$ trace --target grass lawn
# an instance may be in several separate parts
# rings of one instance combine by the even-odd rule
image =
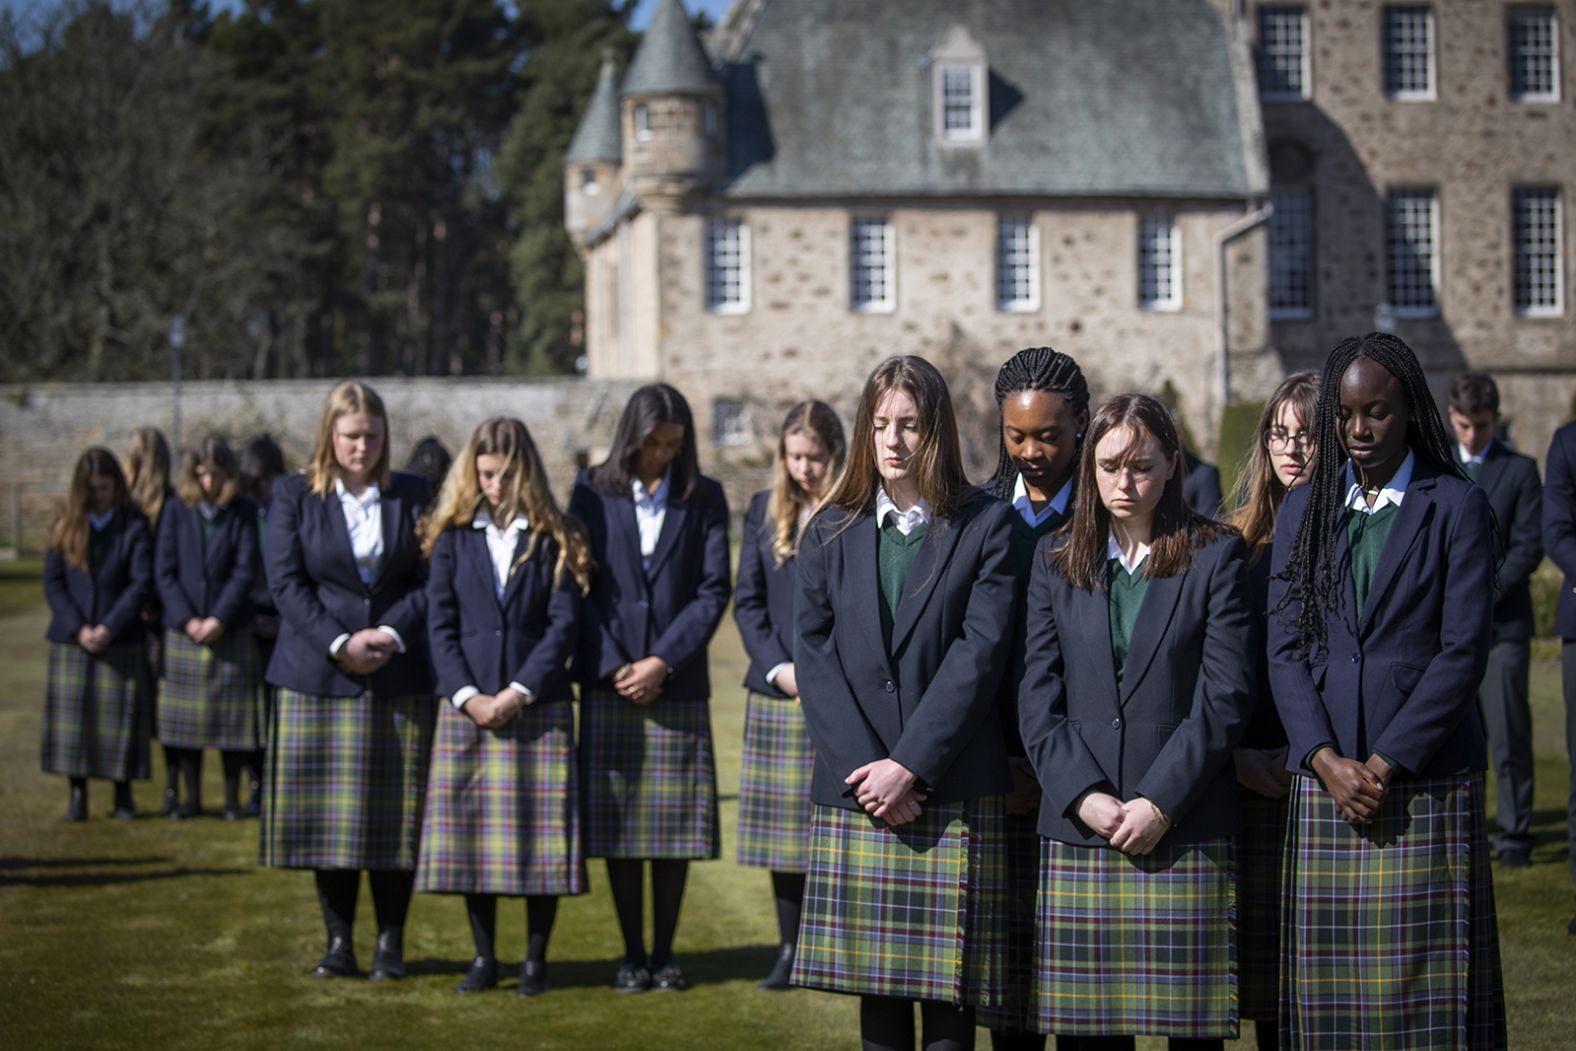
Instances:
[[[37,761],[45,618],[33,564],[0,571],[0,1033],[7,1048],[59,1047],[516,1046],[545,1049],[844,1048],[857,1045],[855,1001],[801,990],[772,995],[753,988],[770,965],[775,937],[767,875],[732,863],[743,707],[741,646],[729,620],[714,646],[714,722],[723,806],[724,859],[693,865],[677,949],[695,987],[687,993],[620,997],[607,989],[621,951],[602,868],[591,863],[593,893],[563,902],[551,955],[552,993],[533,1001],[518,1001],[508,986],[493,994],[458,998],[449,991],[468,965],[471,947],[459,900],[418,894],[406,936],[412,979],[395,985],[311,980],[305,973],[322,952],[322,931],[309,875],[256,867],[256,822],[229,824],[213,817],[176,824],[150,815],[126,824],[108,820],[109,786],[93,782],[88,824],[62,825],[66,782],[39,773]],[[1535,866],[1496,876],[1513,1048],[1567,1048],[1576,1014],[1570,992],[1576,979],[1576,941],[1564,933],[1573,908],[1564,831],[1565,762],[1556,665],[1541,661],[1533,671],[1538,760]],[[500,955],[511,972],[523,955],[523,907],[500,909]],[[363,890],[357,933],[361,965],[369,964],[374,927],[369,895]],[[221,799],[216,755],[208,753],[205,796],[210,806]],[[160,781],[137,785],[138,808],[152,815]]]

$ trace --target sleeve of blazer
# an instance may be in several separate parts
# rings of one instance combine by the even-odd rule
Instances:
[[[246,502],[232,508],[232,515],[239,520],[234,531],[237,537],[229,575],[217,599],[211,614],[227,627],[238,617],[248,601],[258,562],[258,531],[255,526],[255,510]]]
[[[1015,589],[1012,566],[1011,509],[1001,501],[991,501],[973,522],[960,527],[974,530],[976,536],[958,539],[976,549],[968,554],[978,560],[972,587],[968,595],[959,636],[952,640],[894,747],[890,757],[928,784],[937,784],[972,740],[974,729],[999,702],[1000,683],[1011,642]]]
[[[1247,550],[1242,540],[1233,537],[1213,561],[1208,582],[1201,667],[1191,707],[1136,787],[1137,794],[1151,800],[1175,821],[1182,822],[1210,785],[1214,774],[1228,761],[1251,716],[1254,683],[1253,622],[1247,574]]]
[[[1289,742],[1289,761],[1297,769],[1306,769],[1302,764],[1313,749],[1337,740],[1305,654],[1302,649],[1296,625],[1301,608],[1300,592],[1294,583],[1281,579],[1300,526],[1301,511],[1306,505],[1305,490],[1295,490],[1288,496],[1277,521],[1272,556],[1272,569],[1267,606],[1267,653],[1271,691]],[[1487,607],[1479,597],[1478,604]]]
[[[1445,613],[1440,619],[1440,647],[1405,701],[1372,746],[1372,750],[1397,762],[1405,770],[1420,770],[1454,731],[1475,701],[1476,693],[1486,669],[1492,630],[1492,610],[1481,598],[1493,588],[1492,567],[1481,553],[1489,549],[1491,526],[1487,497],[1480,488],[1469,487],[1455,513],[1450,535],[1437,569],[1445,575],[1443,602]]]
[[[579,585],[572,573],[566,572],[552,584],[548,607],[547,627],[542,637],[531,649],[511,680],[525,686],[540,698],[545,681],[554,673],[562,671],[575,649],[583,600]],[[534,557],[546,560],[548,565],[556,565],[558,554],[556,545],[545,543]]]
[[[1556,432],[1546,457],[1546,484],[1543,496],[1542,518],[1543,546],[1566,578],[1576,578],[1576,464],[1568,447],[1576,443],[1565,439],[1576,436],[1576,432],[1567,428]]]
[[[1500,566],[1497,581],[1500,595],[1525,582],[1542,562],[1544,552],[1541,535],[1542,491],[1535,462],[1519,456],[1516,461],[1518,468],[1515,502],[1510,521],[1499,523],[1506,540],[1506,554]]]
[[[1088,790],[1102,786],[1112,788],[1110,780],[1069,718],[1066,677],[1066,658],[1060,643],[1053,598],[1053,569],[1049,541],[1042,541],[1035,552],[1025,607],[1025,663],[1017,700],[1018,721],[1026,752],[1047,801],[1055,814],[1069,814],[1073,803]]]
[[[800,689],[801,706],[815,750],[835,775],[845,776],[866,763],[888,756],[886,747],[860,707],[849,684],[839,650],[827,561],[827,532],[837,526],[819,515],[807,528],[796,561],[794,648],[795,675]]]
[[[421,557],[419,550],[420,543],[417,525],[420,517],[429,502],[430,488],[425,479],[412,475],[401,474],[397,476],[402,498],[399,528],[404,535],[400,542],[411,544],[418,550],[413,560],[415,579],[409,586],[405,594],[388,607],[377,619],[378,623],[392,626],[404,640],[419,638],[424,630],[427,613],[427,603],[425,587],[427,560]]]
[[[701,521],[704,532],[702,572],[695,594],[680,610],[653,645],[651,652],[674,670],[704,653],[724,614],[731,592],[727,503],[720,486],[708,480],[702,483],[705,500]]]
[[[734,593],[734,615],[747,656],[764,670],[793,660],[787,648],[781,643],[779,633],[784,626],[771,624],[767,587],[767,571],[763,562],[769,555],[769,548],[763,545],[763,526],[767,501],[764,495],[753,500],[743,521],[737,582]]]
[[[187,622],[196,616],[180,584],[179,573],[182,557],[179,547],[179,511],[168,505],[160,516],[155,543],[154,565],[157,595],[164,608],[163,622],[175,631],[183,631]]]
[[[427,603],[426,629],[430,656],[436,679],[436,692],[442,697],[451,697],[463,686],[476,684],[475,677],[466,660],[459,644],[460,618],[457,593],[454,583],[456,559],[454,530],[445,530],[434,546],[426,585]]]
[[[60,550],[51,546],[45,554],[43,573],[43,591],[54,618],[73,638],[87,623],[87,615],[77,604],[71,595],[66,579],[67,564]]]
[[[264,559],[268,581],[275,604],[281,615],[310,646],[328,660],[330,646],[337,637],[348,632],[347,628],[329,613],[315,592],[312,581],[306,569],[300,534],[301,500],[310,498],[302,476],[276,481],[276,495],[270,509],[264,546]]]
[[[146,519],[139,515],[132,515],[127,525],[125,537],[128,580],[126,585],[102,619],[102,623],[112,636],[117,636],[139,616],[143,607],[151,595],[153,574],[151,542]]]
[[[607,627],[600,605],[595,600],[582,603],[581,633],[593,633],[598,644],[596,648],[601,657],[601,666],[594,669],[577,670],[577,674],[592,680],[604,678],[632,657],[624,651],[623,643]],[[591,536],[601,536],[605,545],[608,530],[604,500],[581,476],[576,479],[571,492],[569,513],[583,523]],[[605,551],[598,556],[604,563],[596,568],[597,573],[607,573],[605,562],[607,555]]]

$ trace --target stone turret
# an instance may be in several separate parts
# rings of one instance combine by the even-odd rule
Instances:
[[[619,87],[613,48],[604,49],[599,77],[589,105],[565,154],[565,225],[572,238],[579,243],[611,214],[622,188],[620,167],[623,156],[620,123]]]
[[[720,185],[725,165],[725,95],[680,0],[658,0],[658,6],[624,81],[621,94],[621,117],[625,186],[646,205],[654,204],[651,198],[679,198]]]

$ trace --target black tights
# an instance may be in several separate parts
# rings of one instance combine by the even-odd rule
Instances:
[[[1261,1020],[1254,1022],[1256,1042],[1259,1051],[1278,1051],[1279,1043],[1278,1019]]]
[[[1132,1051],[1136,1044],[1132,1036],[1058,1036],[1057,1041],[1057,1051]],[[1225,1041],[1218,1039],[1173,1038],[1168,1039],[1169,1051],[1223,1051]]]
[[[525,897],[528,943],[526,960],[544,964],[547,946],[555,921],[559,900],[557,896],[546,895]],[[497,896],[489,894],[465,894],[465,900],[468,918],[478,957],[496,959],[495,947]]]
[[[783,872],[773,870],[771,876],[781,945],[796,944],[800,923],[806,876],[802,873]]]
[[[322,914],[329,937],[349,940],[352,935],[360,883],[360,870],[348,869],[315,870],[314,875]],[[403,930],[414,886],[414,870],[369,870],[368,874],[379,933]]]
[[[179,784],[183,784],[188,807],[200,810],[200,790],[203,753],[201,749],[180,748],[166,745],[164,749],[167,771],[167,792],[176,793]]]
[[[891,997],[862,996],[860,1002],[861,1051],[913,1051],[915,1036],[913,1001]],[[975,1045],[975,1010],[933,1001],[919,1001],[922,1045],[925,1051],[970,1051]]]
[[[643,861],[639,859],[609,859],[607,864],[610,886],[625,947],[625,962],[661,967],[673,961],[672,947],[687,876],[688,861],[673,859],[651,859],[653,910],[653,946],[649,961],[644,949]]]

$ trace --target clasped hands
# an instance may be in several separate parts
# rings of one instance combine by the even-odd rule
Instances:
[[[1170,821],[1150,799],[1140,797],[1124,802],[1106,792],[1090,791],[1081,798],[1076,809],[1080,820],[1122,852],[1132,856],[1142,856],[1151,853],[1170,827]]]
[[[110,631],[103,624],[98,625],[83,625],[76,634],[76,640],[81,647],[88,652],[96,655],[101,654],[108,648],[112,638]]]
[[[922,812],[920,805],[928,796],[914,787],[916,775],[894,760],[882,759],[864,765],[856,769],[845,778],[845,784],[855,786],[855,799],[866,811],[893,828],[916,820]]]
[[[506,687],[493,695],[479,693],[466,700],[460,709],[478,726],[490,729],[498,729],[508,724],[527,703],[525,696],[511,687]]]
[[[398,645],[395,639],[387,633],[377,628],[364,628],[353,633],[341,648],[336,659],[342,670],[351,675],[369,675],[381,669],[398,652]]]
[[[218,618],[210,616],[205,618],[193,617],[187,620],[184,626],[184,632],[192,642],[201,645],[211,645],[219,640],[224,633],[224,625]]]
[[[1390,781],[1394,775],[1394,767],[1379,755],[1371,755],[1365,763],[1342,757],[1331,747],[1325,747],[1315,754],[1310,764],[1334,802],[1341,816],[1353,825],[1365,825],[1371,823],[1387,794]]]
[[[615,671],[612,678],[613,685],[619,694],[633,703],[642,705],[652,703],[660,697],[663,685],[669,676],[668,665],[661,657],[649,656],[624,665]]]

